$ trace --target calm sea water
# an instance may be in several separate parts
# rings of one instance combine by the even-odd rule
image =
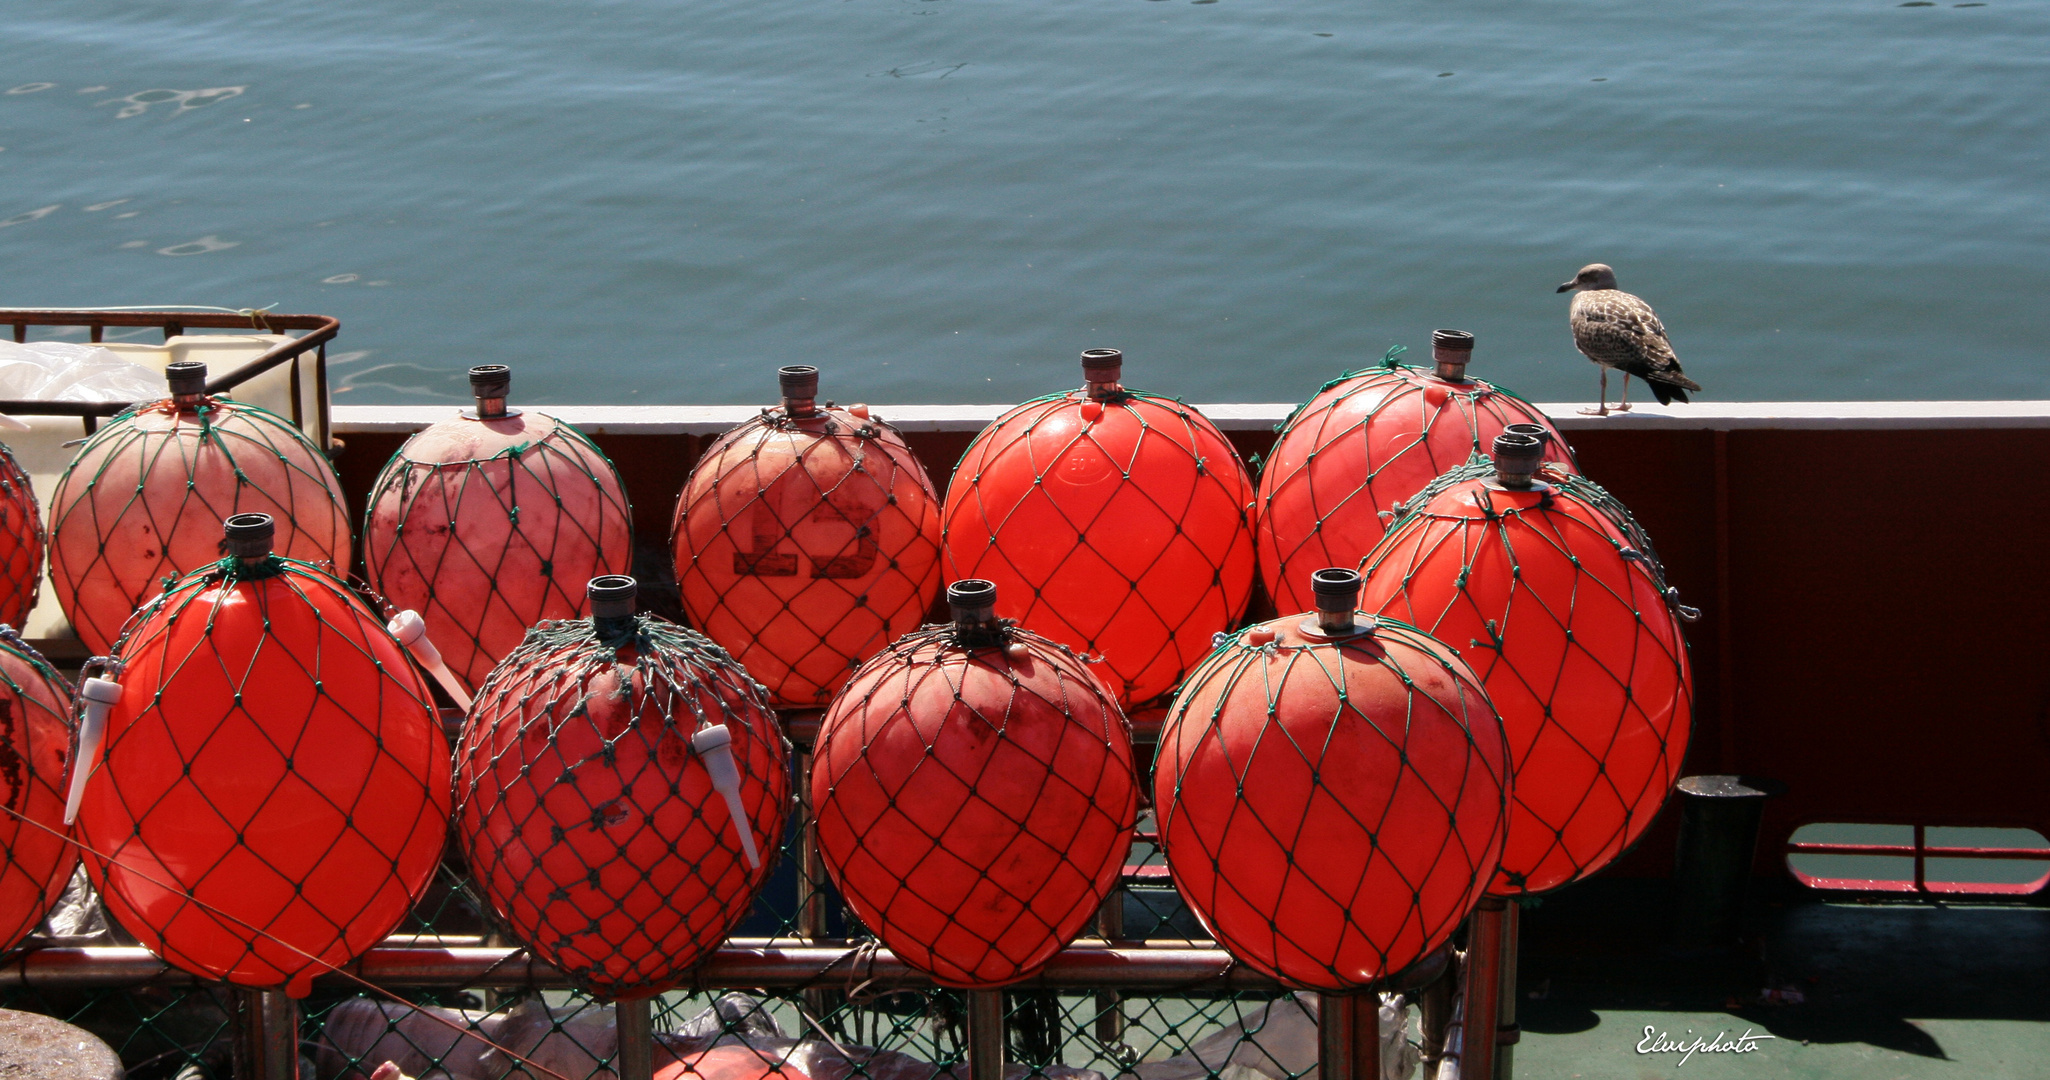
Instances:
[[[1123,347],[1129,383],[1202,401],[1300,399],[1334,373],[1450,325],[1479,335],[1475,371],[1542,400],[1591,398],[1596,370],[1572,349],[1556,283],[1601,260],[1658,308],[1703,399],[2050,398],[2050,5],[2038,0],[1911,6],[1888,0],[1708,0],[1695,4],[1256,0],[751,0],[747,3],[351,0],[41,0],[10,6],[0,59],[0,304],[69,306],[191,303],[329,313],[343,319],[337,401],[350,404],[458,401],[469,363],[514,363],[517,397],[535,403],[733,403],[769,400],[778,363],[819,363],[829,397],[878,401],[1007,401],[1074,383],[1079,349]]]

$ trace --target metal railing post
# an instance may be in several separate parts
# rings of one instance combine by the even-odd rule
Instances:
[[[970,1080],[1004,1080],[1006,1041],[1003,992],[999,990],[975,990],[966,992],[968,1012],[966,1022]]]
[[[1520,941],[1520,905],[1512,900],[1506,904],[1502,919],[1496,1025],[1494,1077],[1498,1080],[1508,1080],[1513,1074],[1514,1046],[1520,1039],[1517,1017],[1518,952]]]
[[[1125,1018],[1122,1011],[1122,996],[1117,990],[1102,990],[1095,995],[1096,1020],[1095,1027],[1098,1042],[1107,1049],[1122,1052],[1125,1032]],[[1097,923],[1099,934],[1106,942],[1117,942],[1125,937],[1124,914],[1124,890],[1121,883],[1113,885],[1098,914]]]
[[[299,1010],[297,1002],[281,991],[269,990],[237,989],[235,993],[238,1018],[238,1065],[246,1063],[250,1080],[299,1080]]]
[[[1371,993],[1345,995],[1324,994],[1319,996],[1318,1031],[1320,1080],[1380,1080],[1379,995]]]
[[[1484,897],[1470,917],[1466,949],[1461,966],[1462,997],[1461,1049],[1459,1076],[1473,1080],[1491,1080],[1495,1075],[1496,1048],[1495,1034],[1499,1024],[1500,969],[1506,901],[1493,897]]]
[[[1438,976],[1412,995],[1418,1006],[1420,1038],[1420,1061],[1426,1077],[1435,1077],[1439,1063],[1445,1055],[1450,1025],[1454,1018],[1458,993],[1457,965],[1450,965]]]
[[[618,1080],[651,1080],[653,1073],[653,1059],[652,1004],[650,999],[642,999],[616,1002],[614,1006],[617,1041],[615,1064]]]

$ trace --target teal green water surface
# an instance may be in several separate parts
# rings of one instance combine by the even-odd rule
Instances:
[[[1074,383],[1079,349],[1123,347],[1129,383],[1201,401],[1301,399],[1331,374],[1451,325],[1479,335],[1475,372],[1547,401],[1591,398],[1596,370],[1572,350],[1556,284],[1597,259],[1658,308],[1703,399],[2050,398],[2050,4],[2037,0],[1902,5],[1889,0],[1707,0],[1698,4],[1261,0],[752,0],[748,3],[45,0],[10,7],[0,53],[0,305],[200,304],[335,313],[345,322],[335,374],[341,404],[458,401],[468,363],[510,362],[527,402],[734,403],[767,400],[777,363],[821,364],[830,397],[891,402],[1007,401]]]

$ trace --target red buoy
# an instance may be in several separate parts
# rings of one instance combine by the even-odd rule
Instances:
[[[61,675],[11,628],[0,628],[0,808],[0,926],[0,953],[12,948],[44,917],[64,889],[78,861],[75,847],[68,841],[64,819],[63,779],[71,741],[72,691]]]
[[[1329,566],[1354,566],[1380,539],[1400,504],[1447,470],[1465,463],[1511,425],[1534,424],[1547,436],[1546,458],[1573,472],[1572,451],[1541,410],[1506,390],[1465,374],[1475,339],[1463,331],[1441,330],[1433,335],[1434,368],[1429,370],[1397,364],[1397,348],[1378,366],[1350,373],[1326,385],[1288,418],[1261,471],[1257,523],[1262,578],[1280,611],[1304,610],[1313,602],[1305,584],[1316,569]]]
[[[381,620],[340,581],[314,566],[271,555],[274,525],[268,514],[241,514],[227,519],[226,558],[187,575],[137,613],[113,654],[120,685],[100,737],[89,712],[71,785],[89,873],[114,919],[165,961],[201,976],[307,994],[311,979],[358,957],[395,928],[425,889],[443,852],[449,803],[448,749],[425,685]],[[88,679],[80,695],[91,699],[98,680]]]
[[[84,645],[96,653],[107,651],[131,613],[162,590],[164,580],[218,561],[222,556],[220,522],[232,514],[260,511],[276,521],[276,551],[282,556],[347,572],[351,556],[349,523],[340,484],[325,455],[286,419],[256,406],[206,394],[206,364],[183,360],[167,368],[171,398],[139,406],[103,425],[66,469],[54,493],[50,518],[50,575],[58,601]]]
[[[1102,675],[1127,709],[1145,705],[1175,687],[1186,671],[1209,652],[1211,636],[1235,623],[1249,600],[1256,565],[1248,517],[1253,486],[1229,441],[1195,409],[1172,399],[1126,390],[1120,385],[1121,353],[1101,348],[1083,353],[1085,388],[1028,402],[1009,410],[976,437],[956,469],[942,514],[947,576],[994,580],[1004,598],[1000,614],[1067,646],[1104,658]]]
[[[573,618],[583,611],[585,584],[594,576],[628,569],[632,560],[631,512],[621,479],[602,451],[577,429],[550,416],[506,407],[511,372],[502,364],[469,369],[477,406],[414,434],[383,469],[370,496],[364,531],[366,573],[374,588],[395,608],[415,610],[450,670],[470,689],[478,687],[494,665],[521,643],[529,627],[543,620]]]
[[[818,369],[794,365],[779,370],[784,402],[721,436],[696,465],[677,505],[671,541],[683,607],[693,624],[732,653],[768,690],[779,707],[823,708],[863,661],[921,622],[939,588],[939,499],[923,467],[894,429],[859,405],[844,409],[817,405]]]
[[[998,987],[1032,975],[1081,931],[1115,885],[1130,845],[1136,810],[1136,785],[1127,722],[1112,696],[1069,649],[996,617],[998,588],[972,579],[949,587],[955,622],[908,634],[861,668],[827,713],[814,745],[810,792],[821,854],[841,896],[898,957],[947,987]]]
[[[1349,569],[1325,569],[1314,574],[1317,611],[1265,623],[1237,632],[1192,673],[1178,694],[1163,727],[1153,784],[1163,850],[1177,888],[1218,942],[1239,959],[1291,986],[1328,991],[1358,990],[1391,977],[1443,945],[1480,898],[1495,872],[1506,828],[1507,752],[1499,722],[1476,676],[1451,648],[1409,626],[1357,616],[1360,577]]]
[[[475,883],[516,939],[602,998],[644,998],[678,985],[748,911],[770,870],[769,857],[781,843],[789,797],[788,750],[762,689],[722,650],[700,635],[656,617],[635,615],[636,582],[614,574],[589,582],[590,618],[543,623],[491,673],[466,720],[458,753],[456,830]]]
[[[1653,819],[1678,776],[1691,727],[1691,677],[1678,604],[1648,539],[1620,503],[1586,479],[1541,462],[1541,439],[1511,432],[1494,440],[1495,461],[1456,469],[1427,489],[1364,561],[1364,610],[1411,622],[1456,647],[1480,676],[1505,725],[1512,764],[1511,822],[1494,896],[1547,892],[1597,871],[1636,840]]]
[[[35,604],[44,568],[44,528],[30,479],[5,446],[0,446],[0,624],[20,628]]]

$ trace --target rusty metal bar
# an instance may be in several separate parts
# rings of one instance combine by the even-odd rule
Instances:
[[[1095,996],[1095,1031],[1098,1042],[1105,1048],[1115,1050],[1123,1046],[1126,1023],[1122,1008],[1122,997],[1116,990],[1101,990]],[[1121,884],[1114,884],[1097,915],[1097,928],[1099,936],[1107,942],[1122,941],[1125,936],[1124,909],[1125,894]]]
[[[1261,974],[1239,966],[1222,949],[1084,942],[1058,953],[1040,974],[1014,988],[1125,989],[1143,991],[1271,990],[1279,985]],[[693,984],[702,987],[799,988],[816,985],[852,985],[869,982],[878,987],[919,988],[931,985],[928,979],[885,949],[781,943],[765,939],[734,939],[695,970]],[[346,990],[362,981],[391,987],[510,988],[567,989],[572,985],[562,973],[520,949],[486,946],[415,947],[376,947],[345,971],[315,980],[324,989]],[[90,987],[135,985],[189,985],[205,981],[173,968],[140,947],[94,946],[32,949],[17,954],[0,968],[0,987]]]
[[[1320,994],[1318,1016],[1319,1080],[1380,1080],[1379,995],[1372,993],[1345,995]]]
[[[1520,904],[1510,900],[1505,907],[1502,920],[1495,1049],[1494,1077],[1498,1080],[1509,1080],[1513,1075],[1514,1047],[1520,1039],[1520,1029],[1517,1022],[1518,988],[1518,953],[1520,945]]]
[[[1004,992],[1000,990],[977,990],[968,992],[966,1026],[970,1080],[1003,1080],[1004,1076],[1006,1034],[1005,1035]]]
[[[299,1080],[299,1059],[300,1017],[298,1003],[280,991],[240,989],[235,992],[238,1000],[239,1052],[251,1080]]]
[[[104,311],[76,312],[0,308],[0,320],[14,323],[16,341],[25,341],[28,325],[91,326],[97,342],[99,329],[108,326],[161,326],[169,339],[171,330],[189,327],[237,329],[308,330],[302,337],[284,341],[247,363],[209,380],[207,393],[220,393],[317,348],[322,350],[316,362],[324,359],[324,344],[337,337],[339,320],[325,315],[264,315],[259,326],[249,317],[231,313],[211,314],[161,311],[123,312]],[[134,402],[57,402],[10,400],[0,402],[0,414],[102,417],[116,415],[134,406]]]
[[[1500,962],[1503,940],[1505,900],[1486,896],[1470,917],[1466,950],[1462,966],[1463,988],[1459,1077],[1475,1080],[1491,1080],[1495,1075],[1496,1045],[1494,1036],[1499,1024]]]
[[[82,326],[162,327],[169,326],[181,329],[192,327],[226,329],[260,329],[250,317],[233,312],[207,312],[168,310],[119,311],[101,310],[18,309],[0,309],[0,322],[11,322],[23,331],[29,325]],[[276,329],[316,330],[336,320],[329,316],[312,314],[284,314],[264,313],[263,322]]]
[[[617,1051],[614,1064],[618,1080],[653,1080],[653,1047],[652,1010],[650,999],[642,999],[615,1002],[614,1008]]]

